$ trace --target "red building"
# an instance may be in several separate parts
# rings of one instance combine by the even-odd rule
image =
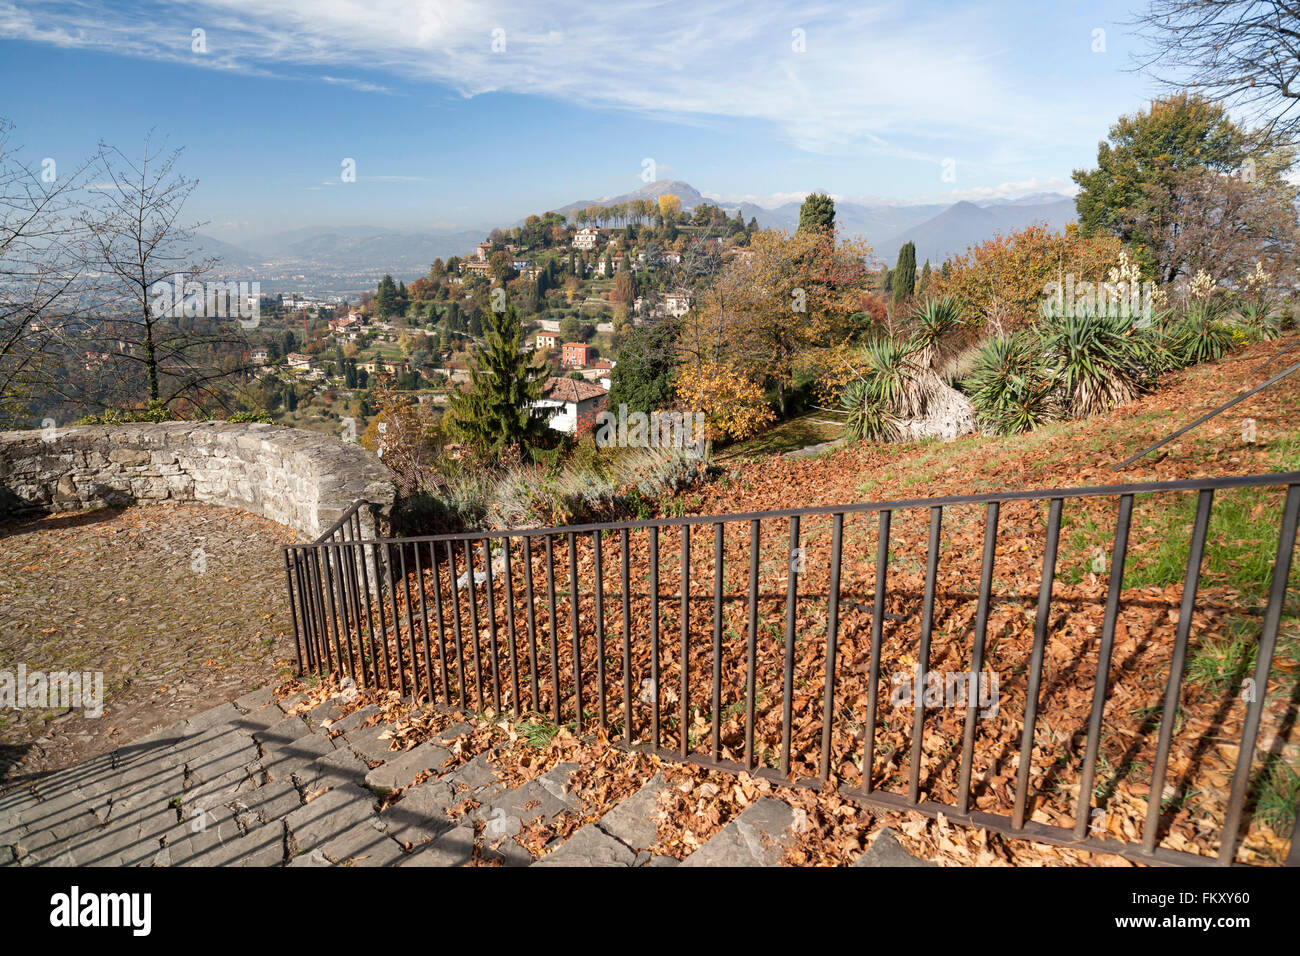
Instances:
[[[584,367],[590,362],[592,350],[591,346],[578,342],[563,343],[561,359],[563,367],[577,368]]]

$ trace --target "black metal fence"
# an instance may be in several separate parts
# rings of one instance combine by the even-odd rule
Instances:
[[[1273,475],[990,494],[537,529],[367,540],[356,504],[315,543],[285,548],[285,565],[300,669],[350,676],[364,687],[392,690],[441,704],[606,732],[613,741],[802,786],[820,787],[832,777],[846,795],[869,806],[918,811],[1028,839],[1173,864],[1233,863],[1271,769],[1283,760],[1300,697],[1295,686],[1267,693],[1289,594],[1300,499],[1300,472]],[[1251,515],[1263,514],[1277,545],[1255,601],[1223,587],[1199,601],[1205,555],[1216,548],[1215,496],[1253,494]],[[1217,695],[1191,692],[1185,679],[1190,655],[1230,620],[1251,624],[1249,695],[1231,683]],[[1218,829],[1217,859],[1177,838],[1191,823],[1178,813],[1208,771],[1207,740],[1230,733],[1240,742],[1221,802],[1206,801],[1196,827]],[[1119,784],[1148,795],[1142,818],[1104,824]],[[1148,528],[1152,501],[1187,519]],[[1294,829],[1286,864],[1300,865]],[[1087,707],[1077,696],[1092,677]],[[1265,722],[1270,745],[1256,747]]]

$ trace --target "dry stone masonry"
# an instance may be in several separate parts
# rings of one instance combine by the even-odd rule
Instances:
[[[373,503],[361,516],[366,537],[385,530],[395,495],[391,475],[382,463],[359,446],[326,435],[270,425],[217,422],[168,422],[104,426],[78,426],[47,431],[0,432],[0,518],[25,511],[63,511],[144,503],[196,501],[250,512],[295,529],[303,540],[313,540],[332,525],[357,498]]]

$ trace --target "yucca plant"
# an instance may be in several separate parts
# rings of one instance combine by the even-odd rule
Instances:
[[[964,386],[976,410],[977,419],[984,430],[1000,435],[1011,435],[1027,432],[1058,417],[1058,410],[1053,396],[1054,384],[1051,369],[1044,363],[1039,341],[1033,335],[1018,333],[990,339],[982,346]]]
[[[1043,349],[1048,361],[1055,369],[1068,413],[1074,417],[1086,417],[1131,401],[1149,387],[1156,355],[1149,333],[1135,326],[1131,319],[1118,316],[1086,315],[1064,317],[1046,326],[1042,332]]]
[[[855,380],[846,385],[841,395],[841,408],[848,412],[845,429],[851,441],[889,441],[898,437],[898,417],[890,412],[870,382],[866,380]]]
[[[937,388],[943,385],[936,372],[916,361],[924,347],[915,339],[901,341],[892,335],[867,343],[860,356],[861,364],[857,379],[846,386],[841,398],[841,408],[849,413],[847,426],[850,437],[855,440],[890,440],[897,437],[899,421],[920,417],[924,414]]]
[[[1220,359],[1234,348],[1236,344],[1233,327],[1221,318],[1221,310],[1214,304],[1207,302],[1193,302],[1180,322],[1176,325],[1171,334],[1170,347],[1182,365],[1187,366]]]
[[[962,324],[961,308],[957,300],[949,296],[939,298],[927,297],[918,304],[912,316],[916,324],[912,337],[916,347],[915,363],[923,369],[932,368],[938,355],[941,341]]]
[[[1265,339],[1272,339],[1277,337],[1281,330],[1280,323],[1275,316],[1273,306],[1265,299],[1243,300],[1238,310],[1241,321],[1246,328],[1255,330]]]

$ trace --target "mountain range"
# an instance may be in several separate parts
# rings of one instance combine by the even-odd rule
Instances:
[[[370,279],[386,273],[408,280],[425,273],[432,259],[469,254],[490,228],[402,231],[364,226],[300,227],[237,245],[206,236],[195,237],[198,252],[221,259],[217,270],[230,278],[262,278],[263,291],[351,292],[374,287]],[[1019,198],[925,204],[836,202],[837,224],[843,234],[860,238],[872,247],[878,258],[892,265],[902,244],[915,242],[917,262],[931,261],[935,265],[981,241],[1040,222],[1057,231],[1076,219],[1074,200],[1059,193],[1039,193]],[[683,181],[661,180],[619,196],[578,200],[553,208],[564,215],[588,206],[675,195],[688,210],[708,201],[734,215],[739,210],[746,221],[754,219],[760,227],[792,231],[798,224],[800,201],[767,208],[748,202],[735,203],[710,198]]]

